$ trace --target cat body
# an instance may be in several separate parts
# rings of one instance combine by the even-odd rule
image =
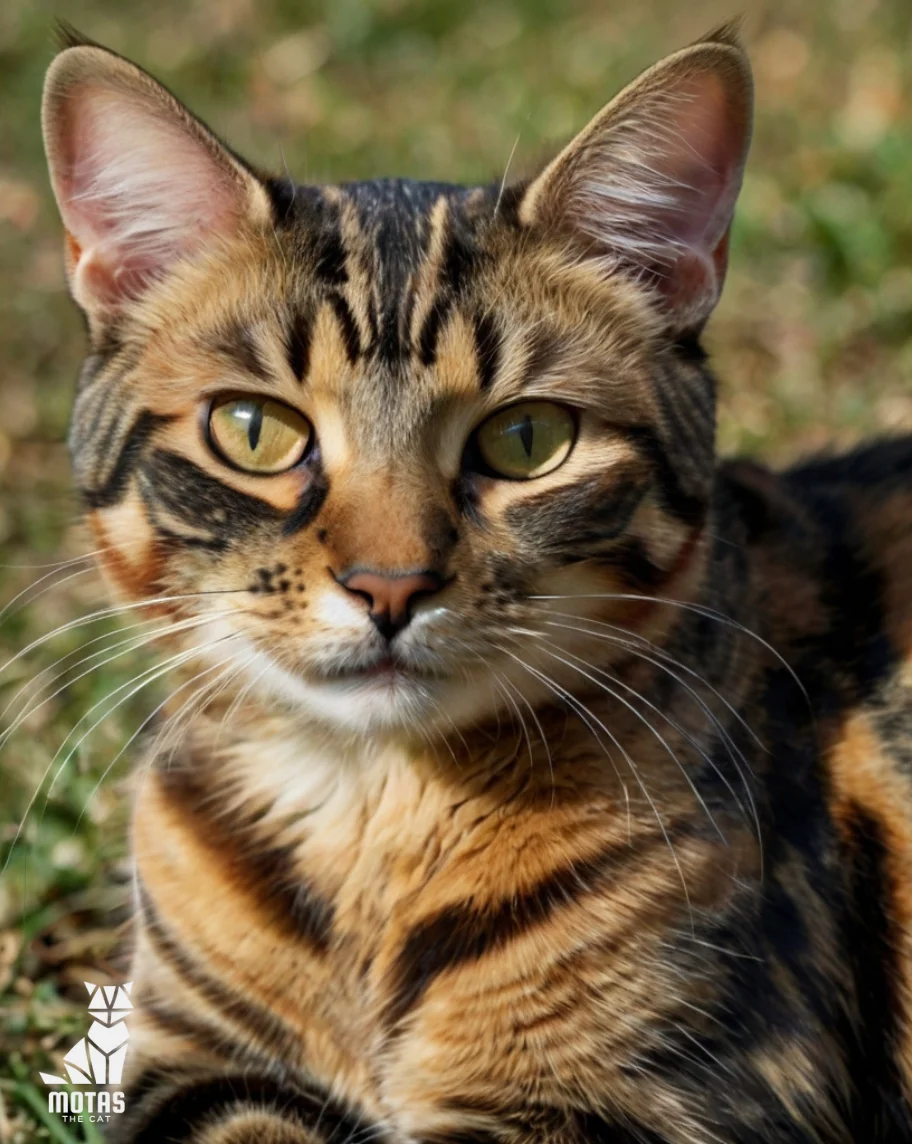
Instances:
[[[71,438],[77,480],[112,589],[168,625],[172,667],[187,672],[139,770],[133,836],[138,900],[129,1087],[111,1139],[216,1144],[327,1142],[753,1144],[911,1140],[912,867],[912,438],[775,473],[747,462],[715,462],[715,386],[698,339],[723,281],[730,224],[750,132],[750,76],[742,49],[727,29],[647,71],[533,180],[477,189],[393,180],[314,189],[251,171],[144,73],[95,45],[70,44],[48,76],[44,123],[53,181],[66,227],[70,289],[88,316],[92,349],[79,384]]]

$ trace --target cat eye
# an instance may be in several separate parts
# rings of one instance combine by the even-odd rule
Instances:
[[[227,463],[241,470],[262,475],[272,475],[286,471],[302,460],[310,444],[313,433],[310,423],[300,414],[286,405],[265,398],[247,397],[231,397],[216,400],[210,407],[208,421],[208,438],[213,450]]]
[[[575,441],[576,427],[572,414],[564,407],[553,403],[540,401],[517,404],[503,409],[484,422],[475,433],[475,444],[481,459],[493,475],[508,479],[519,480],[538,478],[554,470],[566,460]]]

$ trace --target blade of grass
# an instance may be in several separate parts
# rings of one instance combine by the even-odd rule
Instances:
[[[60,1144],[85,1144],[79,1138],[71,1134],[64,1124],[56,1117],[48,1111],[45,1101],[39,1093],[35,1086],[27,1082],[17,1081],[13,1088],[13,1094],[16,1100],[25,1105],[48,1131],[52,1140],[56,1141]],[[90,1144],[96,1144],[101,1138],[96,1135]],[[89,1124],[82,1127],[94,1127]]]

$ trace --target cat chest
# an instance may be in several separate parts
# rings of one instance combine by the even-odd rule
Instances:
[[[150,782],[136,814],[135,839],[139,877],[150,908],[146,925],[167,935],[156,956],[174,959],[174,950],[219,989],[273,1020],[249,1022],[230,1011],[214,1015],[234,1041],[310,1072],[379,1116],[436,1117],[442,1106],[536,1102],[559,1105],[575,1087],[574,1101],[588,1106],[613,1078],[622,1088],[624,1069],[659,1022],[668,993],[658,952],[662,930],[681,913],[681,891],[676,868],[646,834],[635,848],[605,821],[574,832],[557,817],[546,825],[509,820],[488,822],[472,810],[465,822],[453,813],[448,829],[421,838],[408,824],[377,819],[335,836],[346,844],[334,851],[326,830],[293,846],[280,837],[257,849],[214,838],[207,827]],[[684,847],[678,858],[686,867],[705,864],[710,856]]]

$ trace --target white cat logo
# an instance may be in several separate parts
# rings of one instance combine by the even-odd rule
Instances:
[[[118,986],[101,986],[84,982],[90,996],[88,1008],[94,1019],[87,1035],[71,1048],[64,1058],[68,1079],[45,1073],[39,1074],[47,1085],[103,1085],[120,1083],[126,1056],[129,1033],[124,1020],[133,1007],[129,997],[133,982]]]

